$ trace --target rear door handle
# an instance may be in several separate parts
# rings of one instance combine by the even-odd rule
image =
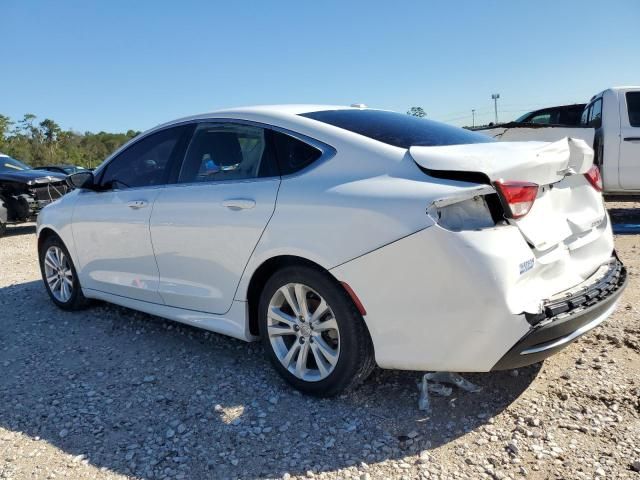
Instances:
[[[237,199],[227,199],[222,202],[222,205],[232,210],[237,210],[250,209],[255,207],[256,203],[254,199],[247,199],[239,198]]]
[[[132,201],[127,203],[127,206],[132,209],[139,209],[145,207],[147,204],[147,202],[143,200],[135,200],[137,201]]]
[[[640,137],[626,137],[625,136],[624,141],[640,141]]]

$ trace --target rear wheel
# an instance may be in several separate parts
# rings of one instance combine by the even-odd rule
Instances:
[[[362,317],[341,285],[327,273],[305,266],[285,268],[275,273],[266,284],[261,296],[259,308],[260,331],[268,356],[276,369],[286,381],[303,392],[320,396],[332,396],[357,385],[366,379],[375,365],[372,344]]]
[[[43,243],[40,249],[40,264],[42,276],[45,286],[50,297],[57,306],[65,310],[78,310],[83,308],[87,305],[87,301],[81,290],[76,271],[70,256],[63,242],[56,236],[49,236]]]
[[[5,223],[0,220],[0,237],[4,236],[6,232],[7,227]]]

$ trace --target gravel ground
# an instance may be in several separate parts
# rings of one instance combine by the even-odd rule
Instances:
[[[35,248],[34,226],[14,227],[0,243],[0,478],[189,478],[372,478],[430,479],[481,478],[640,478],[640,259],[640,234],[617,235],[617,250],[630,270],[630,284],[611,320],[542,364],[516,371],[465,376],[484,388],[479,394],[455,390],[450,397],[433,397],[429,416],[417,409],[419,372],[376,371],[358,391],[329,401],[305,397],[287,387],[265,362],[261,345],[248,344],[118,307],[99,304],[81,313],[63,313],[50,303],[39,278]],[[640,203],[608,203],[615,222],[640,222]]]

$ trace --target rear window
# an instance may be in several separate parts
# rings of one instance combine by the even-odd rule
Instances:
[[[376,110],[344,110],[319,111],[301,114],[301,116],[309,118],[341,128],[397,147],[406,148],[413,146],[440,146],[491,142],[495,140],[487,136],[456,127],[414,116],[392,112]]]
[[[273,140],[277,154],[278,163],[281,175],[288,175],[299,171],[305,168],[321,157],[322,151],[286,134],[275,131],[273,131]]]
[[[631,126],[636,127],[640,127],[640,92],[627,92],[626,96],[628,111],[629,121]]]

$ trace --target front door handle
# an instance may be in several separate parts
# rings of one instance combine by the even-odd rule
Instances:
[[[640,141],[640,137],[626,137],[622,140],[627,141]]]
[[[255,207],[256,203],[254,199],[247,199],[239,198],[237,199],[229,199],[222,201],[222,205],[232,210],[237,210],[250,209]]]
[[[147,204],[147,202],[143,200],[135,200],[137,201],[132,201],[127,203],[127,205],[129,208],[137,210],[138,209],[145,207]]]

